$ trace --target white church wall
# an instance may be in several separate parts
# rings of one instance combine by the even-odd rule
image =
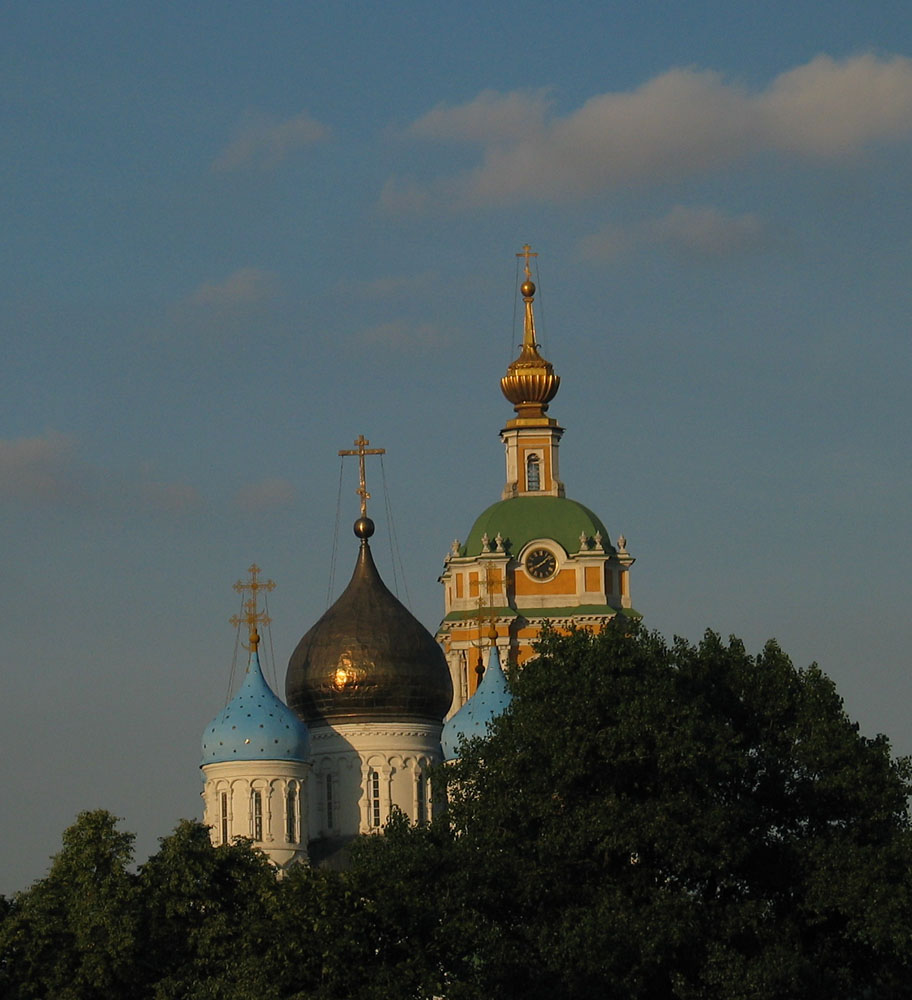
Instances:
[[[280,869],[292,863],[307,860],[307,843],[310,826],[308,787],[310,764],[300,762],[259,760],[255,761],[231,761],[209,764],[202,768],[205,782],[202,794],[204,802],[204,823],[208,826],[214,846],[230,842],[237,837],[251,838]]]
[[[431,817],[430,789],[425,776],[428,768],[441,760],[440,725],[383,723],[357,724],[337,724],[333,727],[311,727],[314,774],[322,777],[315,781],[311,804],[311,837],[335,836],[348,837],[379,831],[386,822],[393,807],[400,809],[412,822],[423,822]],[[334,825],[328,835],[327,828],[326,774],[333,777],[332,792],[337,795],[337,803],[332,804]]]

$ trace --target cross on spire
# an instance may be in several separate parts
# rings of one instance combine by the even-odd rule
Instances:
[[[252,653],[256,651],[260,638],[256,628],[257,624],[267,625],[272,621],[265,610],[258,611],[258,592],[262,590],[267,592],[273,590],[276,585],[273,580],[259,581],[260,568],[254,562],[248,569],[249,577],[246,582],[238,580],[232,588],[243,595],[249,593],[250,595],[243,603],[243,610],[241,615],[233,615],[229,621],[236,628],[243,624],[248,626],[250,649]]]
[[[386,449],[380,448],[371,449],[367,447],[370,443],[362,434],[354,442],[356,449],[339,450],[339,456],[348,456],[359,455],[359,487],[357,492],[361,499],[361,518],[367,518],[367,500],[371,498],[366,486],[365,461],[365,455],[384,455]]]
[[[537,257],[539,253],[531,251],[531,247],[529,244],[525,244],[522,249],[522,251],[516,254],[517,258],[521,257],[525,257],[524,271],[526,279],[531,279],[531,274],[529,262],[530,258]]]

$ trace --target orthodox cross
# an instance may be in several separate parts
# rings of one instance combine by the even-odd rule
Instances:
[[[367,518],[367,501],[371,497],[366,487],[365,460],[365,455],[385,455],[385,449],[381,448],[371,449],[367,447],[370,443],[362,434],[354,442],[356,449],[338,451],[339,456],[346,456],[359,455],[359,487],[357,492],[361,499],[361,518]]]
[[[242,615],[233,615],[229,622],[237,628],[242,624],[248,625],[250,647],[251,651],[256,651],[260,638],[256,628],[257,624],[267,625],[272,621],[265,610],[258,611],[258,592],[262,590],[267,592],[273,590],[277,584],[272,580],[263,581],[259,580],[260,569],[254,562],[248,569],[249,577],[247,582],[239,580],[232,586],[235,590],[243,595],[250,593],[249,597],[244,600]]]
[[[539,253],[535,252],[532,252],[530,244],[525,244],[521,252],[516,254],[517,258],[521,257],[525,258],[524,272],[527,279],[531,278],[530,266],[529,265],[530,258],[537,257]]]

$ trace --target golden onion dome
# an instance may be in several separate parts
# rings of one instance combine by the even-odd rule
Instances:
[[[523,342],[519,356],[508,368],[506,374],[501,380],[501,388],[504,395],[514,408],[519,418],[531,418],[542,417],[559,389],[560,377],[554,373],[553,365],[541,356],[536,340],[533,304],[536,286],[530,279],[528,259],[532,255],[527,244],[521,256],[526,256],[525,279],[520,288],[525,306]]]

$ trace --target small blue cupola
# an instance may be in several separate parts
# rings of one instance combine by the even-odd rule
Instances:
[[[206,728],[202,741],[202,766],[229,761],[285,760],[306,762],[309,758],[309,732],[307,726],[275,695],[261,672],[256,644],[253,645],[245,678],[240,689],[228,705]]]
[[[489,723],[505,711],[512,699],[496,646],[492,645],[484,675],[475,693],[445,724],[442,731],[441,742],[445,759],[449,761],[458,758],[460,740],[486,736]]]

